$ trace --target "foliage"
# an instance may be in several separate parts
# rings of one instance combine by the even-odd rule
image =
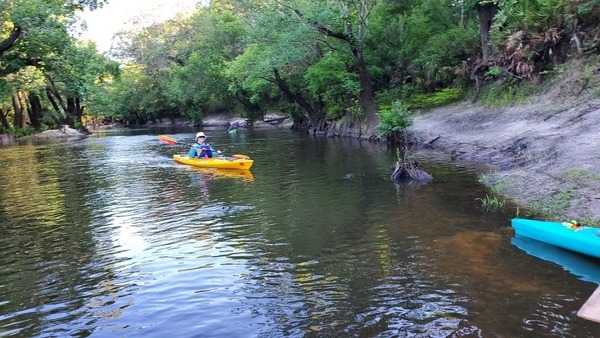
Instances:
[[[463,92],[462,88],[446,88],[430,94],[415,94],[411,96],[407,100],[405,105],[410,109],[415,110],[424,110],[433,108],[449,104],[458,100],[462,98]]]
[[[484,104],[491,107],[512,105],[516,103],[526,101],[530,95],[534,93],[534,91],[539,90],[535,85],[528,86],[527,84],[522,83],[517,79],[512,79],[506,81],[487,85],[482,91],[481,98]]]
[[[400,101],[394,101],[390,107],[384,107],[379,110],[380,123],[374,128],[380,137],[392,136],[394,134],[403,132],[412,125],[413,119],[412,114],[402,105]]]
[[[308,90],[313,97],[317,97],[325,103],[326,107],[326,115],[331,118],[338,118],[343,115],[352,99],[358,95],[360,91],[360,87],[356,73],[349,71],[347,65],[349,61],[346,55],[340,53],[328,52],[315,64],[309,67],[306,72],[304,78]]]
[[[71,36],[79,9],[100,7],[106,0],[47,0],[42,7],[37,0],[0,1],[0,104],[10,108],[14,93],[33,94],[41,100],[42,121],[48,125],[71,120],[77,125],[81,114],[97,117],[106,116],[137,124],[162,118],[185,117],[198,121],[211,112],[236,112],[248,117],[255,117],[270,109],[278,109],[292,116],[298,125],[311,126],[326,118],[369,117],[369,126],[381,118],[380,131],[391,134],[403,125],[403,110],[429,109],[458,100],[470,91],[471,74],[481,54],[481,36],[477,13],[478,5],[493,4],[499,7],[490,34],[495,63],[483,68],[485,84],[480,95],[488,105],[508,104],[525,99],[532,91],[525,80],[554,74],[573,51],[594,56],[600,48],[598,41],[600,4],[599,0],[516,0],[470,1],[436,0],[427,1],[355,0],[340,1],[278,0],[215,0],[186,16],[120,33],[121,43],[112,56],[118,58],[122,67],[98,53],[92,44],[76,42]],[[582,75],[582,90],[594,90],[594,68],[592,64]],[[82,111],[74,112],[65,102],[79,102]],[[45,93],[51,89],[56,102],[51,102]],[[384,107],[376,114],[376,106]]]
[[[450,86],[463,85],[468,81],[469,67],[467,60],[478,53],[480,41],[476,17],[472,9],[466,7],[462,18],[459,6],[449,6],[447,1],[436,0],[434,1],[420,2],[416,1],[399,3],[385,2],[377,8],[375,20],[373,26],[374,35],[370,45],[380,64],[380,68],[384,71],[378,88],[380,92],[393,87],[409,96],[415,93],[429,92]],[[403,95],[403,101],[408,98]]]
[[[28,111],[24,115],[30,118],[31,124],[38,128],[45,129],[44,125],[40,126],[38,121],[51,125],[63,124],[65,120],[78,127],[81,123],[80,118],[85,100],[95,84],[107,71],[106,65],[110,62],[98,54],[93,44],[79,44],[71,37],[70,32],[74,27],[77,12],[87,8],[94,9],[102,6],[107,1],[101,0],[82,0],[74,2],[69,0],[47,0],[41,5],[39,1],[29,0],[0,2],[0,81],[3,93],[0,97],[0,103],[9,106],[12,102],[12,96],[19,95],[22,106]],[[18,119],[8,116],[8,120],[16,121]],[[10,113],[14,114],[14,109]]]

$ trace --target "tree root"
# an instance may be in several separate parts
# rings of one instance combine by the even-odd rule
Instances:
[[[429,174],[421,169],[420,169],[418,161],[414,161],[407,163],[405,160],[402,164],[400,161],[397,161],[393,172],[390,177],[393,182],[398,183],[402,181],[409,180],[415,180],[423,183],[427,183],[433,179],[432,175]]]

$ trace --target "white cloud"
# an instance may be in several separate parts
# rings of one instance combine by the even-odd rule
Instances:
[[[112,36],[119,31],[133,28],[131,23],[134,18],[146,25],[156,22],[161,22],[174,17],[179,13],[188,14],[194,11],[197,3],[205,3],[208,1],[194,0],[109,0],[109,3],[102,8],[92,11],[86,11],[80,16],[87,24],[88,29],[79,38],[83,40],[91,40],[95,41],[100,52],[108,51],[111,47]]]

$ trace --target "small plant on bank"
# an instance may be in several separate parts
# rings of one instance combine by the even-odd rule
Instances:
[[[488,212],[494,212],[498,210],[503,210],[506,204],[506,201],[502,199],[498,199],[498,197],[496,196],[490,197],[487,193],[484,198],[477,198],[476,201],[480,201],[481,203],[482,208],[483,208]]]
[[[569,207],[573,196],[574,190],[564,190],[556,193],[552,195],[529,204],[532,214],[539,215],[548,218],[554,218],[559,219],[565,212]]]
[[[584,169],[573,169],[566,172],[566,176],[576,179],[585,180],[583,179],[596,180],[600,180],[600,175],[589,171],[590,170]]]

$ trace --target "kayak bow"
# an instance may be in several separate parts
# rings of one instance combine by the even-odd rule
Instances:
[[[558,222],[543,221],[515,218],[510,222],[516,234],[521,236],[530,238],[553,245],[582,254],[597,258],[600,258],[600,229],[592,227],[582,226],[574,223],[566,222],[562,223]]]

